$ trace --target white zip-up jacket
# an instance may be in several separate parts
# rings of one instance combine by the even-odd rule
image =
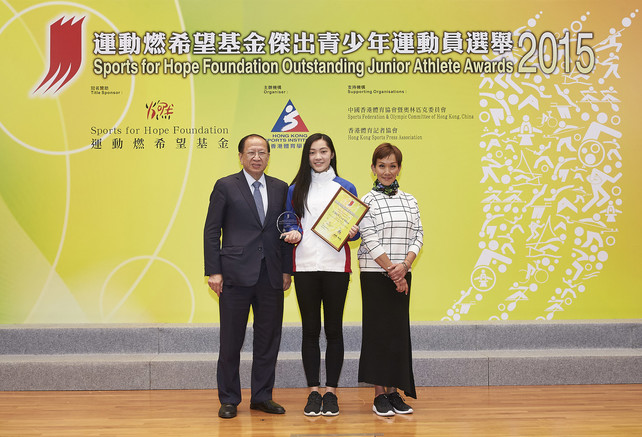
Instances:
[[[305,214],[301,219],[302,235],[301,241],[294,249],[293,272],[327,271],[332,272],[351,272],[350,246],[346,243],[339,252],[310,230],[341,186],[357,197],[356,189],[352,183],[337,176],[332,167],[329,167],[327,171],[322,173],[317,173],[312,170],[312,178],[308,193]],[[286,209],[293,212],[292,199],[294,184],[289,187],[286,203]],[[359,239],[358,233],[352,240]]]

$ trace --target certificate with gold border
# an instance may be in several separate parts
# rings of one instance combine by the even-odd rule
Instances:
[[[350,229],[359,223],[369,208],[368,206],[359,199],[341,186],[311,229],[312,231],[338,251],[345,243],[349,236]]]

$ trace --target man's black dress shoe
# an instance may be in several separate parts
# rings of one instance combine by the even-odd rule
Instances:
[[[260,403],[250,403],[250,409],[257,410],[272,414],[284,414],[285,410],[282,406],[272,400],[268,400]]]
[[[234,418],[237,414],[237,407],[233,404],[221,404],[218,414],[219,417],[227,419],[230,418]]]

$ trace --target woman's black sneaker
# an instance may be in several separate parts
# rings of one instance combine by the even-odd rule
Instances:
[[[331,392],[326,392],[323,397],[322,412],[323,416],[335,416],[339,414],[338,400],[336,395]]]
[[[405,403],[403,399],[399,393],[395,391],[387,395],[388,399],[394,410],[398,414],[409,414],[413,413],[413,409],[409,405]]]
[[[321,415],[322,402],[323,398],[318,391],[312,391],[308,397],[307,403],[304,409],[304,414],[307,416],[317,416]]]
[[[382,394],[376,397],[375,397],[372,409],[377,415],[382,416],[394,416],[395,414],[394,410],[392,405],[385,394]]]

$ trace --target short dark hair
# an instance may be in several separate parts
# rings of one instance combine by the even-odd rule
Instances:
[[[399,148],[389,143],[383,143],[375,148],[372,158],[372,165],[375,166],[378,159],[383,159],[393,154],[398,164],[400,167],[402,163],[402,153]]]
[[[243,153],[244,151],[245,141],[250,138],[254,137],[263,139],[265,142],[267,146],[268,153],[270,153],[270,146],[268,141],[262,136],[258,134],[249,134],[242,138],[239,142],[238,149],[239,153]]]

